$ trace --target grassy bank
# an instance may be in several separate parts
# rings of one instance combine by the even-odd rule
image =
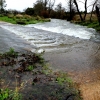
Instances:
[[[75,22],[73,23],[78,24],[83,26],[87,26],[89,28],[93,28],[98,32],[100,32],[100,26],[98,22],[99,21],[95,21],[89,22],[91,21],[87,21],[83,22]]]
[[[0,100],[68,100],[66,99],[75,100],[81,100],[79,93],[79,91],[75,88],[75,84],[73,82],[66,73],[58,72],[53,72],[53,70],[49,68],[49,64],[48,66],[47,64],[40,54],[35,54],[30,52],[26,53],[20,53],[13,51],[15,50],[11,48],[8,52],[0,54]]]
[[[87,14],[86,19],[85,21],[81,22],[80,19],[79,15],[76,15],[74,18],[71,22],[77,24],[84,26],[87,26],[89,28],[93,28],[97,31],[100,32],[100,27],[96,14],[93,14],[92,17],[92,21],[90,23],[90,14]]]
[[[48,22],[51,20],[49,18],[47,19],[42,18],[38,16],[34,16],[24,15],[18,14],[16,15],[10,14],[6,16],[0,15],[0,21],[3,21],[15,24],[20,24],[24,25],[29,24],[34,24],[44,22]]]
[[[98,22],[99,21],[91,21],[93,22],[87,21],[83,21],[85,22],[75,22],[73,23],[78,24],[83,26],[87,26],[87,28],[93,28],[98,32],[100,32],[100,26]]]

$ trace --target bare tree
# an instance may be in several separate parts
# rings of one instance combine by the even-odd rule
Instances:
[[[83,19],[81,14],[78,10],[79,10],[78,5],[78,3],[76,1],[76,0],[75,0],[74,1],[74,2],[77,8],[78,13],[79,13],[81,20],[82,22],[82,20],[85,21],[87,13],[87,10],[89,6],[87,6],[87,0],[81,1],[83,0],[77,0],[77,1],[83,3],[84,7],[84,11],[85,9]]]
[[[2,13],[3,12],[5,7],[6,7],[6,1],[4,0],[0,0],[0,12]]]
[[[37,5],[39,6],[37,7],[42,6],[44,8],[39,10],[47,10],[47,5],[49,0],[37,0],[34,6]]]
[[[92,9],[90,17],[90,21],[91,21],[94,8],[95,5],[97,4],[98,0],[92,0],[92,2],[95,2],[87,6],[87,1],[89,0],[84,0],[86,2],[81,1],[83,0],[78,0],[80,2],[84,4],[85,11],[84,12],[84,16],[83,20],[85,21],[86,19],[87,11],[90,6],[92,6]]]
[[[85,6],[84,4],[85,8],[84,14],[85,12],[84,16],[84,20],[85,20],[87,13],[87,0],[85,0]]]
[[[74,0],[74,4],[76,5],[77,10],[80,17],[81,21],[85,21],[86,20],[87,10],[88,12],[88,7],[93,6],[91,5],[88,6],[87,3],[88,0],[83,0],[85,1],[79,0]],[[82,3],[84,6],[84,16],[82,18],[81,11],[80,13],[77,1]]]
[[[37,15],[41,15],[41,11],[45,9],[44,8],[42,0],[37,0],[37,1],[33,6],[35,15],[36,14]]]
[[[72,2],[73,4],[72,0],[69,0],[69,5],[70,15],[69,20],[72,20]]]
[[[80,18],[82,22],[83,20],[81,13],[79,9],[78,4],[76,0],[73,1],[76,6],[78,13],[80,17]]]
[[[98,5],[96,5],[96,12],[99,23],[100,26],[100,14]]]
[[[50,15],[51,10],[52,10],[55,3],[55,0],[49,0],[48,5],[48,11]]]
[[[45,11],[48,10],[49,12],[50,14],[50,12],[53,7],[55,3],[55,0],[42,0],[42,1],[44,5],[44,9]]]
[[[75,14],[76,8],[75,10],[75,6],[73,0],[69,0],[69,1],[66,0],[67,4],[68,4],[69,16],[67,20],[70,20],[68,21],[72,20]]]
[[[45,12],[47,9],[47,5],[49,0],[43,0],[44,8]]]
[[[90,23],[92,20],[92,16],[94,8],[98,1],[99,0],[95,0],[95,3],[94,1],[93,5],[90,17]]]
[[[55,3],[55,0],[37,0],[37,1],[34,5],[34,11],[36,15],[40,15],[41,16],[42,15],[44,17],[49,17],[51,10],[52,10]],[[47,16],[44,16],[45,15]]]
[[[55,10],[59,12],[61,12],[62,8],[62,3],[60,2],[57,6]]]
[[[56,12],[56,17],[59,18],[61,17],[61,13],[63,8],[62,7],[62,3],[60,2],[55,9],[57,13]]]

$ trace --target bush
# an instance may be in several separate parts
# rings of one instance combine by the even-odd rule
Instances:
[[[16,24],[18,24],[25,25],[26,24],[26,20],[24,19],[20,19],[22,20],[16,20]]]
[[[19,19],[23,18],[23,15],[19,14],[18,13],[15,17]]]
[[[52,20],[50,18],[46,18],[48,19],[45,19],[42,21],[49,22]]]
[[[30,19],[33,18],[29,15],[24,14],[26,15],[22,16],[26,19]]]
[[[15,16],[12,14],[8,14],[8,16],[7,14],[8,18],[13,18]]]
[[[43,16],[45,18],[49,18],[49,14],[48,11],[41,11],[41,16]]]
[[[3,17],[5,15],[1,14],[0,13],[0,17]]]
[[[34,13],[34,9],[32,8],[27,8],[25,11],[25,13],[29,15],[33,15]]]
[[[36,20],[41,20],[41,17],[40,16],[36,16],[35,19]]]

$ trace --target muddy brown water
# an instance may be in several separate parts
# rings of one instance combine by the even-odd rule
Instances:
[[[61,47],[63,48],[63,47],[67,49],[60,49],[59,51],[47,52],[45,52],[43,56],[44,56],[45,59],[54,70],[59,70],[63,72],[67,72],[71,77],[77,85],[77,86],[80,90],[82,96],[84,100],[100,100],[100,64],[100,45],[99,41],[98,43],[88,40],[84,40],[77,38],[73,38],[75,37],[71,38],[67,41],[65,42],[71,41],[71,45],[65,44],[62,44]],[[36,47],[32,45],[27,41],[14,34],[11,32],[0,27],[0,51],[3,52],[8,51],[10,47],[12,47],[16,50],[19,51],[23,51],[30,50]],[[76,41],[77,42],[72,42],[72,41]],[[39,32],[41,31],[40,29]],[[70,44],[70,42],[68,43]],[[42,31],[43,33],[43,30]],[[46,32],[47,34],[47,31]],[[57,51],[57,48],[56,49]]]

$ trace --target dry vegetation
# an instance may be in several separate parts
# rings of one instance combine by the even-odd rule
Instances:
[[[70,22],[81,25],[86,26],[89,28],[93,28],[97,31],[100,32],[100,27],[96,14],[93,14],[92,17],[92,21],[90,21],[90,14],[87,14],[86,19],[85,21],[81,21],[79,15],[75,15],[72,21]],[[82,16],[84,16],[83,14]]]
[[[73,21],[81,21],[79,16],[80,15],[76,14],[73,19]],[[92,20],[95,21],[97,21],[97,17],[96,14],[93,14],[92,16]],[[86,19],[86,21],[89,21],[90,19],[91,14],[87,14]],[[83,13],[82,18],[84,15]]]

